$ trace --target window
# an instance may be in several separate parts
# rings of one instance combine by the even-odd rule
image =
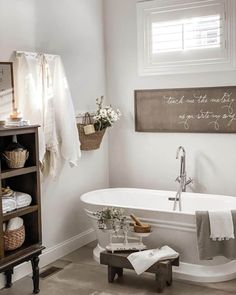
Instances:
[[[235,26],[231,23],[235,19],[236,1],[232,0],[193,0],[189,1],[185,0],[154,0],[138,3],[138,40],[139,62],[139,71],[141,75],[177,73],[225,70],[235,69],[235,54],[236,50],[235,41]]]
[[[180,21],[165,22],[161,23],[156,22],[152,23],[152,54],[157,54],[160,52],[164,52],[184,50],[213,48],[221,46],[221,22],[220,15],[216,15],[214,16],[210,16],[180,20]]]

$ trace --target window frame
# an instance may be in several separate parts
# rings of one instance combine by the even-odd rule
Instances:
[[[236,0],[153,0],[151,1],[143,1],[137,3],[138,58],[138,72],[140,76],[166,74],[187,73],[210,72],[236,70],[236,26],[234,26],[236,19]],[[219,48],[201,49],[196,49],[185,51],[177,51],[152,54],[152,38],[149,38],[153,21],[153,16],[156,18],[164,19],[166,13],[171,13],[174,15],[176,10],[177,20],[180,19],[181,14],[184,11],[189,13],[203,9],[207,10],[209,7],[209,11],[214,10],[214,5],[220,11],[222,18],[222,30],[224,33],[222,42],[223,46]],[[200,17],[205,15],[202,11]]]

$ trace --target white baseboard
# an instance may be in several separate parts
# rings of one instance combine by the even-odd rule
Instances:
[[[49,264],[55,261],[83,246],[95,240],[96,238],[95,232],[92,228],[85,231],[57,245],[47,249],[45,249],[40,257],[40,267],[44,267]],[[22,278],[30,274],[31,274],[32,271],[30,263],[24,263],[14,268],[13,282]],[[0,277],[0,289],[4,287],[4,281],[5,283],[4,277],[2,274]]]

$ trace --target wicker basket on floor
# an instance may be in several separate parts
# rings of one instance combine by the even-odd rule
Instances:
[[[25,163],[29,156],[29,152],[26,150],[15,150],[11,151],[6,151],[3,153],[3,157],[5,160],[9,168],[23,168],[25,164]]]
[[[84,124],[77,124],[78,129],[79,133],[80,143],[81,141],[81,150],[86,150],[84,151],[93,150],[99,149],[100,145],[101,145],[102,139],[105,133],[106,129],[104,129],[100,131],[96,131],[95,133],[86,135],[84,132]]]
[[[16,230],[8,231],[4,232],[4,250],[7,251],[12,251],[17,249],[21,247],[23,244],[25,240],[25,229],[24,224],[23,226]]]

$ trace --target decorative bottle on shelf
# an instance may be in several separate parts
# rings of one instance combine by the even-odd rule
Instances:
[[[9,168],[15,168],[13,169],[25,167],[24,166],[27,159],[28,159],[29,153],[22,145],[17,142],[17,136],[15,135],[13,135],[13,139],[11,144],[8,145],[4,153],[3,152],[3,157],[5,160]]]
[[[18,143],[17,139],[17,135],[13,135],[12,138],[12,143],[11,143],[7,146],[6,151],[14,151],[12,150],[18,151],[22,151],[26,149],[22,146],[22,145]]]

